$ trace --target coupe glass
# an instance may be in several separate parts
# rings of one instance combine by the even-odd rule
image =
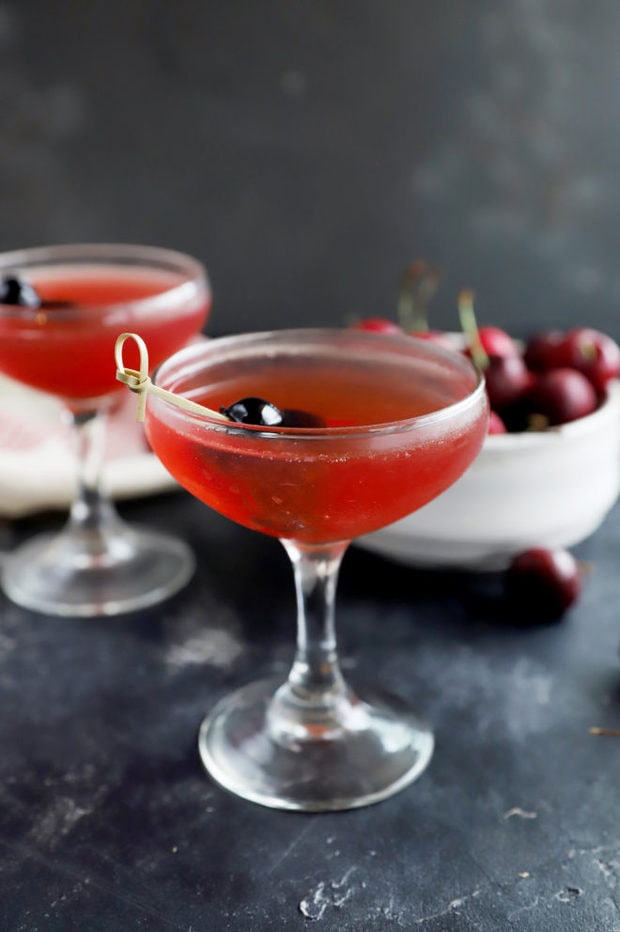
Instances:
[[[242,797],[273,807],[308,811],[346,809],[376,802],[405,787],[425,769],[433,750],[433,734],[401,701],[354,691],[339,669],[334,623],[334,603],[339,565],[351,539],[388,524],[422,506],[456,480],[478,454],[486,432],[488,412],[483,380],[465,357],[409,337],[393,337],[350,329],[297,330],[225,337],[179,351],[166,361],[150,382],[144,345],[141,374],[124,366],[121,347],[132,334],[122,334],[117,345],[118,374],[143,395],[147,435],[154,451],[177,480],[200,500],[240,524],[280,539],[293,565],[297,598],[297,649],[287,681],[258,681],[221,700],[200,726],[199,749],[204,765],[217,782]],[[219,410],[252,395],[271,401],[280,409],[320,415],[324,425],[263,427],[231,422]]]
[[[0,303],[0,371],[26,385],[59,398],[74,427],[77,451],[77,489],[68,522],[60,533],[37,536],[10,554],[3,567],[1,581],[6,594],[16,603],[48,614],[82,616],[111,615],[157,603],[182,587],[193,573],[194,557],[186,544],[166,535],[132,527],[123,522],[101,484],[105,418],[123,399],[112,361],[115,338],[120,330],[129,327],[148,338],[154,366],[186,343],[204,326],[211,306],[210,290],[204,267],[193,258],[166,249],[122,244],[79,244],[35,248],[0,254],[0,274],[5,279],[14,277],[34,287],[42,302],[39,308]],[[41,482],[45,481],[45,463],[41,467]]]

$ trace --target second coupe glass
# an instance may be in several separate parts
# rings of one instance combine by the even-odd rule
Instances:
[[[4,303],[0,303],[0,371],[22,383],[60,399],[74,427],[77,449],[77,489],[67,525],[59,533],[35,537],[8,555],[2,570],[2,586],[15,603],[49,614],[86,616],[118,614],[159,602],[183,586],[192,574],[195,559],[185,543],[163,534],[131,527],[122,521],[101,484],[104,419],[118,401],[123,386],[117,381],[112,359],[115,337],[128,326],[148,339],[154,366],[188,342],[205,324],[212,302],[205,268],[193,258],[167,249],[120,244],[82,244],[35,248],[0,254],[0,274],[3,278]],[[41,481],[45,482],[45,465],[41,466]]]

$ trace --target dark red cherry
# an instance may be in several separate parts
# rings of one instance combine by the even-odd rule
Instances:
[[[41,301],[35,289],[28,283],[15,276],[5,276],[0,285],[0,304],[37,308],[41,307]]]
[[[532,547],[514,557],[505,573],[505,593],[511,613],[523,624],[529,624],[561,618],[564,613],[578,598],[582,590],[583,574],[577,561],[569,551],[559,548]]]
[[[510,356],[488,356],[488,362],[483,370],[491,409],[499,412],[520,402],[531,389],[533,377],[527,368],[523,359],[519,354]]]
[[[489,414],[488,428],[487,429],[488,434],[502,434],[507,433],[507,428],[506,424],[496,411],[491,410]]]
[[[506,331],[494,326],[487,325],[478,328],[478,335],[481,345],[489,356],[509,356],[516,355],[520,352],[513,338]]]
[[[390,334],[403,334],[403,328],[395,322],[387,318],[377,317],[365,318],[358,321],[353,325],[354,329]]]
[[[593,386],[586,376],[574,369],[558,368],[538,375],[530,394],[530,409],[533,415],[542,415],[551,427],[573,421],[592,413],[598,406],[598,396]]]
[[[33,286],[16,276],[5,276],[0,285],[0,304],[48,310],[59,309],[69,309],[75,307],[75,303],[63,300],[57,300],[43,301]]]
[[[613,338],[592,328],[582,327],[567,331],[558,349],[560,365],[576,369],[585,375],[598,391],[602,391],[609,380],[620,376],[620,348]]]
[[[220,412],[234,422],[263,426],[282,426],[282,413],[274,404],[257,397],[248,397],[235,402],[229,406],[220,408]]]
[[[327,426],[323,418],[311,412],[299,409],[292,409],[286,408],[281,410],[282,418],[281,426],[286,427],[315,428],[319,428]]]
[[[559,348],[564,338],[564,334],[560,331],[554,330],[546,330],[536,334],[527,341],[524,351],[524,357],[526,364],[531,371],[540,372],[555,368],[560,364],[559,355]]]
[[[267,427],[299,427],[308,428],[325,426],[323,419],[309,412],[297,409],[279,409],[273,403],[257,397],[248,397],[235,402],[227,407],[221,407],[219,412],[234,422]]]

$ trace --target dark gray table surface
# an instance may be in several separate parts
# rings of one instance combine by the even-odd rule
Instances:
[[[620,929],[619,738],[591,735],[591,726],[620,728],[619,510],[576,553],[590,566],[582,599],[560,623],[526,628],[508,621],[496,597],[497,578],[412,570],[352,547],[342,567],[337,603],[342,664],[352,683],[376,682],[409,700],[436,728],[437,748],[429,769],[409,789],[373,807],[342,813],[307,815],[270,810],[236,798],[213,784],[201,768],[196,743],[198,724],[214,700],[233,688],[265,673],[287,673],[294,639],[293,586],[281,545],[232,525],[181,492],[121,506],[127,518],[177,531],[193,544],[201,571],[186,591],[157,609],[112,620],[60,620],[25,612],[2,600],[0,616],[0,928],[5,932],[136,930],[199,932],[316,929],[360,932],[364,930],[606,932]],[[5,529],[5,547],[59,519],[55,516],[21,522]]]

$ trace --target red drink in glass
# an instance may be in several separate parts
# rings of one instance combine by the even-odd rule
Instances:
[[[206,323],[210,306],[210,294],[187,286],[186,279],[179,274],[158,269],[136,270],[119,265],[68,265],[49,270],[33,269],[27,278],[41,298],[44,305],[39,309],[13,307],[8,315],[0,315],[0,371],[29,386],[65,399],[79,400],[99,398],[122,390],[110,361],[119,329],[129,326],[148,341],[154,366],[190,340]]]
[[[298,352],[254,359],[246,372],[242,359],[216,365],[207,377],[213,379],[211,386],[184,385],[183,392],[194,401],[216,410],[236,399],[254,395],[270,400],[279,408],[305,410],[321,418],[328,429],[311,435],[275,435],[270,443],[255,429],[225,434],[204,430],[175,410],[156,405],[147,420],[147,434],[155,451],[170,472],[199,499],[238,523],[267,534],[308,544],[351,539],[386,525],[424,505],[459,477],[479,448],[487,426],[484,411],[454,420],[443,430],[442,422],[414,431],[387,431],[380,426],[426,415],[453,404],[464,393],[464,382],[455,373],[452,384],[437,383],[429,372],[413,371],[410,360],[392,361],[388,367],[378,350],[376,358],[318,358]]]

